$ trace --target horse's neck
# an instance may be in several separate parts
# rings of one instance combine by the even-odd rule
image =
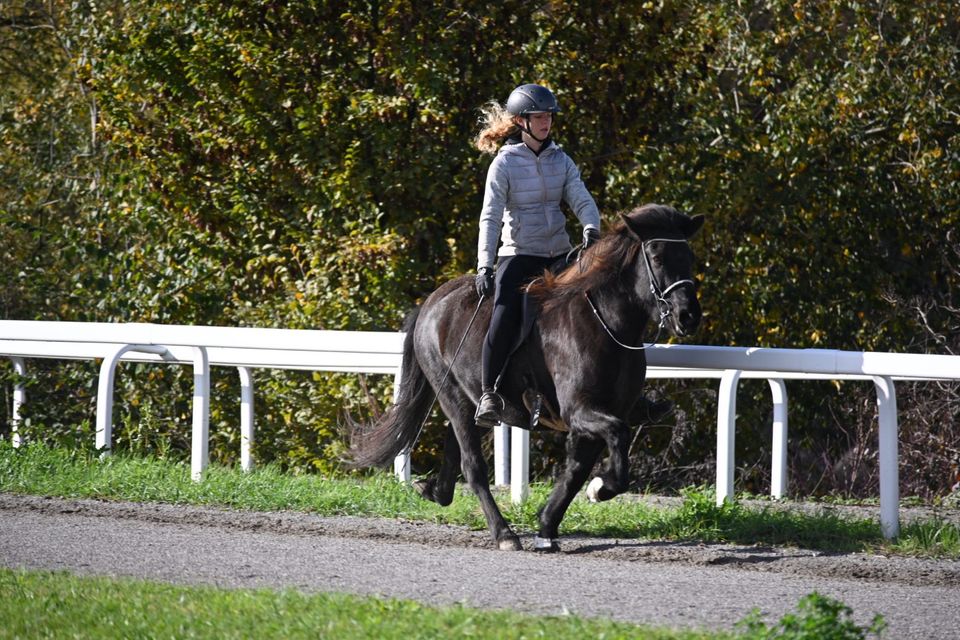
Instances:
[[[591,299],[606,326],[620,339],[626,341],[638,341],[643,336],[648,324],[651,319],[649,311],[635,293],[622,286],[609,286],[591,293]],[[603,331],[597,322],[597,329]]]

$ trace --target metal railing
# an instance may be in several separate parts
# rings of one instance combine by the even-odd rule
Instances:
[[[19,377],[27,376],[25,358],[102,359],[98,388],[96,434],[98,448],[107,454],[111,446],[114,371],[119,362],[130,361],[193,365],[194,383],[191,469],[194,479],[201,479],[208,458],[209,372],[211,366],[236,367],[240,376],[241,466],[248,471],[253,465],[250,450],[255,430],[253,368],[269,368],[371,373],[395,375],[395,388],[402,358],[403,334],[391,332],[355,332],[171,325],[16,321],[0,321],[0,354],[10,358]],[[879,420],[880,522],[885,537],[895,537],[899,531],[899,474],[895,380],[960,380],[960,356],[863,352],[670,345],[656,345],[647,350],[648,378],[719,378],[716,491],[718,504],[734,495],[736,396],[739,380],[746,378],[768,379],[774,403],[771,495],[781,497],[787,492],[787,465],[788,407],[785,381],[850,379],[872,382],[876,388]],[[528,493],[529,432],[523,429],[498,427],[495,433],[495,482],[511,484],[512,499],[522,501]],[[23,386],[15,385],[13,396],[13,443],[19,446],[18,418],[26,399]],[[394,465],[400,479],[410,480],[409,455],[400,455]]]
[[[193,365],[194,383],[191,447],[191,475],[199,481],[208,463],[210,366],[236,367],[240,378],[241,465],[246,471],[253,467],[251,451],[255,430],[253,368],[260,368],[384,374],[398,376],[402,354],[402,334],[390,332],[358,332],[198,326],[30,321],[0,321],[0,354],[11,358],[19,376],[26,376],[25,358],[40,358],[101,360],[96,409],[96,448],[107,456],[112,446],[113,389],[116,365],[123,361]],[[14,388],[13,439],[15,446],[21,442],[18,428],[20,409],[26,401],[23,384]]]

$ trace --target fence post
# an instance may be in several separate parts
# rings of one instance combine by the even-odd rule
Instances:
[[[210,371],[208,355],[205,347],[193,347],[194,353],[194,384],[193,407],[191,476],[194,481],[200,481],[208,463],[209,453],[209,419]]]
[[[772,446],[771,487],[771,496],[776,499],[782,498],[786,492],[788,479],[787,466],[788,404],[786,386],[782,379],[769,379],[773,403]]]
[[[411,453],[408,449],[398,454],[394,459],[394,474],[400,482],[409,483],[411,480],[411,472],[410,465]]]
[[[494,482],[495,486],[503,486],[511,484],[510,466],[511,462],[510,453],[510,426],[500,423],[493,428],[494,460]]]
[[[410,483],[411,479],[411,451],[409,449],[399,452],[394,459],[394,473],[398,480],[405,483]],[[401,381],[401,376],[403,368],[401,360],[401,365],[397,370],[394,379],[392,403],[396,403],[399,393]]]
[[[873,378],[877,393],[878,415],[879,424],[878,445],[880,483],[880,522],[882,535],[888,539],[896,538],[899,534],[899,480],[898,457],[898,424],[896,394],[893,380],[888,376],[877,376]]]
[[[518,504],[523,502],[529,497],[529,442],[530,434],[529,430],[511,426],[511,499],[513,503]]]
[[[25,388],[22,379],[17,379],[14,384],[13,392],[12,415],[11,421],[12,441],[12,447],[19,448],[22,443],[22,439],[19,431],[19,427],[21,420],[20,412],[26,401]],[[25,361],[19,357],[11,357],[15,375],[21,378],[26,376]]]
[[[241,413],[240,417],[241,435],[240,441],[241,455],[241,470],[248,473],[253,470],[252,446],[254,441],[255,427],[254,389],[251,368],[245,366],[237,367],[241,386]]]
[[[735,434],[736,422],[736,397],[738,382],[742,372],[738,370],[725,370],[721,379],[718,402],[716,491],[716,501],[718,506],[722,505],[726,499],[734,499]]]
[[[112,410],[113,406],[115,373],[116,366],[123,354],[129,351],[137,351],[162,355],[168,352],[165,347],[154,345],[124,345],[117,348],[110,354],[106,356],[101,364],[98,380],[98,393],[97,398],[95,444],[97,450],[102,457],[108,456],[112,447]]]

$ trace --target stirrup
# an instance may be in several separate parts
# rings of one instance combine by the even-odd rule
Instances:
[[[497,393],[493,391],[487,391],[482,393],[477,405],[477,409],[474,418],[478,426],[486,426],[490,427],[494,426],[502,421],[502,414],[506,406],[504,399]],[[499,408],[496,408],[495,404],[499,404]]]

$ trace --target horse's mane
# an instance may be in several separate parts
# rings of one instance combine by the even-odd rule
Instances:
[[[528,293],[539,301],[544,311],[565,305],[574,297],[582,295],[584,291],[600,289],[612,281],[620,278],[624,269],[631,268],[638,256],[642,246],[635,233],[622,219],[597,243],[584,253],[581,260],[570,265],[558,274],[546,272],[527,287]],[[681,232],[681,223],[685,216],[669,206],[656,204],[646,204],[621,215],[630,219],[633,227],[666,232]]]

